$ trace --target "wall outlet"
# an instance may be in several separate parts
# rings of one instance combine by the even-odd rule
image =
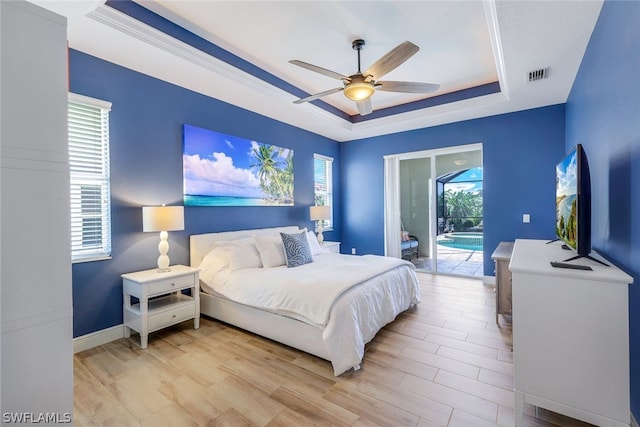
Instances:
[[[530,223],[530,214],[523,214],[523,223]]]
[[[354,255],[356,255],[356,249],[354,246],[351,250],[351,254]]]

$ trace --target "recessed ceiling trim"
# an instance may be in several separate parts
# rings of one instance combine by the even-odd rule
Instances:
[[[396,106],[375,110],[371,113],[365,116],[356,115],[351,117],[354,123],[358,123],[411,111],[423,109],[473,98],[501,92],[501,87],[498,81],[461,90],[427,98],[409,103],[403,104]]]
[[[242,82],[257,89],[255,81],[251,76],[299,98],[310,96],[306,92],[195,34],[131,0],[123,1],[108,0],[105,4],[108,8],[102,7],[88,14],[91,18],[196,64],[203,66],[219,74],[226,73],[238,74],[241,70]],[[482,85],[377,110],[367,116],[351,115],[321,100],[313,100],[311,104],[332,114],[339,118],[355,124],[422,109],[501,91],[500,81]],[[110,8],[121,13],[110,13],[106,11]],[[265,88],[260,86],[261,91]]]
[[[162,32],[150,28],[145,24],[138,20],[109,7],[100,7],[86,14],[90,18],[135,38],[196,65],[204,68],[220,76],[226,77],[232,72],[238,82],[252,89],[275,96],[282,96],[282,93],[278,87],[270,84],[220,59]]]
[[[108,0],[104,5],[121,13],[119,14],[105,12],[103,7],[99,15],[110,15],[110,18],[100,22],[110,25],[114,28],[161,48],[169,46],[168,39],[173,39],[179,43],[174,43],[169,52],[189,60],[193,53],[185,55],[180,52],[180,48],[198,51],[217,60],[226,66],[225,73],[241,71],[288,93],[297,98],[307,97],[309,94],[284,80],[262,69],[174,23],[147,9],[131,0]],[[344,120],[352,121],[350,115],[335,107],[321,100],[316,100],[311,103]]]
[[[170,6],[163,14],[162,3],[145,0],[110,2],[122,9],[136,9],[155,22],[159,30],[130,13],[118,12],[143,27],[143,31],[164,33],[166,39],[177,38],[164,28],[173,28],[197,45],[192,45],[183,39],[178,42],[200,51],[193,62],[173,52],[88,17],[88,12],[96,7],[116,11],[115,7],[105,6],[105,0],[68,1],[30,0],[46,9],[67,17],[70,48],[129,69],[262,116],[338,141],[349,141],[518,111],[566,102],[569,91],[602,6],[602,0],[587,2],[520,2],[485,0],[482,7],[489,10],[483,18],[485,31],[493,24],[489,33],[494,39],[487,52],[501,91],[487,95],[381,117],[377,119],[355,122],[351,119],[354,109],[344,107],[347,103],[336,99],[336,107],[349,112],[344,119],[313,104],[297,105],[292,102],[299,97],[277,87],[259,72],[270,71],[275,76],[282,75],[285,80],[292,83],[300,96],[309,89],[286,68],[251,52],[234,51],[236,44],[227,44],[224,31],[230,31],[233,40],[235,27],[226,27],[220,36],[208,31],[186,30],[192,23],[187,12],[185,20],[180,20],[180,10],[193,10],[185,1],[174,16]],[[553,77],[533,91],[524,78],[536,63],[557,69]],[[246,53],[247,68],[240,72],[235,62],[223,59],[231,56],[231,51],[243,58]],[[208,67],[197,64],[211,54],[207,49],[217,50],[220,56],[206,59],[211,62]],[[286,26],[269,35],[278,40],[287,34]],[[320,19],[331,19],[328,25],[334,22],[335,14],[326,14]],[[271,7],[264,17],[253,16],[254,20],[269,19]],[[297,13],[304,15],[307,6],[300,6]],[[367,36],[361,29],[356,32],[358,36]],[[220,41],[208,43],[209,36]],[[348,9],[352,2],[341,2]],[[368,26],[366,21],[358,21],[361,26]],[[299,42],[291,48],[300,50]],[[263,58],[257,62],[249,58]]]

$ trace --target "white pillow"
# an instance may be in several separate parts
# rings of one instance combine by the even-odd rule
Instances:
[[[214,246],[216,247],[223,248],[227,253],[229,260],[229,268],[233,271],[238,269],[251,268],[262,268],[262,262],[256,246],[255,241],[252,237],[235,240],[216,242]]]
[[[215,247],[204,257],[198,268],[200,269],[199,277],[204,283],[211,284],[213,281],[215,275],[219,272],[229,267],[229,259],[226,249],[219,247]]]
[[[308,241],[311,251],[312,255],[322,254],[324,251],[320,245],[314,232],[310,231],[307,232],[307,237]]]
[[[286,264],[286,260],[283,243],[281,237],[275,235],[271,236],[267,235],[268,236],[256,236],[254,237],[257,249],[260,255],[263,267],[267,268],[281,266]]]

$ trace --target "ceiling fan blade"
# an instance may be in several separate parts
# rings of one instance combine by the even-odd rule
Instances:
[[[296,65],[309,70],[322,74],[326,76],[340,80],[348,79],[350,78],[341,74],[321,67],[301,61],[297,60],[290,60],[289,62],[294,65]]]
[[[336,88],[322,92],[303,98],[294,101],[295,104],[298,104],[311,101],[337,92],[343,91],[345,89],[342,87],[338,88]]]
[[[363,74],[364,76],[371,75],[376,80],[388,73],[403,63],[416,53],[418,52],[419,47],[408,41],[405,41],[387,53],[368,68]]]
[[[369,114],[373,111],[372,109],[372,105],[370,97],[369,99],[362,101],[356,101],[357,107],[360,115],[365,115]]]
[[[392,92],[417,93],[430,93],[435,91],[439,89],[440,85],[438,84],[423,83],[417,82],[389,81],[377,81],[376,84],[376,90]]]

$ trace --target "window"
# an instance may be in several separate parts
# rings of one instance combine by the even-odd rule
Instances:
[[[69,93],[68,114],[68,127],[70,178],[70,198],[72,262],[109,258],[111,254],[110,191],[109,154],[109,114],[111,103]]]
[[[332,171],[333,159],[329,157],[316,154],[314,154],[314,188],[315,204],[319,206],[333,206],[333,194]],[[333,228],[333,210],[331,210],[331,219],[323,221],[323,226],[325,230]]]

